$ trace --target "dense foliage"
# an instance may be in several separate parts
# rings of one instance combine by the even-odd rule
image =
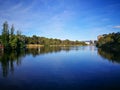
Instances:
[[[4,48],[5,49],[17,49],[22,48],[26,45],[25,44],[24,40],[19,30],[18,29],[15,35],[14,32],[15,30],[13,24],[12,27],[9,29],[8,23],[6,21],[3,25],[2,33],[0,37],[1,44]]]
[[[105,34],[100,37],[99,38],[97,43],[97,47],[108,50],[113,51],[119,52],[120,50],[120,33],[118,32],[119,33],[115,33]]]
[[[11,28],[9,28],[8,24],[6,21],[3,25],[2,33],[0,37],[0,40],[1,44],[4,48],[5,49],[16,49],[23,48],[28,44],[33,44],[48,45],[46,46],[51,45],[86,45],[85,42],[75,41],[71,41],[67,39],[66,40],[54,39],[52,38],[48,39],[50,38],[41,37],[34,35],[32,37],[24,36],[26,35],[21,35],[21,33],[18,29],[15,35],[14,31],[15,31],[13,24]]]
[[[71,41],[67,39],[65,40],[56,39],[50,38],[41,37],[34,35],[31,37],[26,37],[25,41],[27,45],[28,44],[35,44],[48,45],[86,45],[85,42],[75,41]]]

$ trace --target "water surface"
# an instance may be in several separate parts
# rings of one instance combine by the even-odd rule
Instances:
[[[6,89],[21,90],[25,89],[32,90],[61,90],[110,90],[120,90],[120,83],[119,85],[120,79],[120,63],[119,65],[120,59],[120,55],[110,52],[109,53],[96,48],[95,46],[78,46],[76,47],[45,47],[16,51],[6,52],[0,51],[0,90],[8,90]]]

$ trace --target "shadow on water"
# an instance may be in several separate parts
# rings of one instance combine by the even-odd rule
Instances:
[[[21,65],[21,62],[22,58],[26,56],[27,55],[32,55],[34,57],[38,55],[41,55],[49,53],[58,53],[56,52],[64,51],[68,52],[73,49],[76,50],[78,50],[78,47],[42,47],[38,48],[31,48],[27,49],[29,48],[20,50],[15,51],[17,50],[9,51],[2,51],[1,49],[0,54],[0,60],[1,68],[3,73],[3,77],[8,77],[6,76],[10,73],[14,73],[14,67],[17,66]]]
[[[25,51],[24,50],[16,51],[12,50],[14,51],[5,51],[7,52],[4,51],[3,53],[3,50],[1,54],[0,52],[0,59],[1,67],[3,72],[3,76],[6,77],[8,75],[9,71],[12,73],[14,72],[14,65],[16,64],[18,67],[21,63],[21,58],[25,56]]]
[[[116,63],[120,63],[120,52],[111,51],[106,49],[106,51],[104,48],[104,50],[100,48],[98,48],[98,54],[102,57],[114,63],[115,62]]]

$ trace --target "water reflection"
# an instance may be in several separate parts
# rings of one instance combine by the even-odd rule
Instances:
[[[120,53],[118,52],[116,52],[108,50],[103,50],[99,48],[98,50],[98,54],[104,58],[114,63],[114,62],[119,63],[120,63]]]
[[[4,77],[7,77],[9,73],[10,74],[13,74],[14,73],[14,69],[17,68],[15,67],[21,65],[22,60],[24,59],[21,59],[27,55],[33,55],[31,56],[35,57],[39,55],[47,54],[51,53],[55,53],[59,52],[64,51],[67,53],[72,50],[73,52],[73,50],[78,51],[78,50],[83,51],[91,51],[91,53],[92,53],[97,50],[95,46],[86,46],[88,47],[84,46],[73,46],[71,47],[67,46],[63,47],[54,46],[50,47],[42,47],[34,48],[24,49],[17,51],[9,51],[5,52],[1,50],[0,53],[0,64],[2,72]],[[100,49],[99,51],[100,55],[101,55]]]
[[[53,52],[56,53],[62,51],[63,50],[67,52],[69,52],[71,50],[71,48],[73,48],[73,47],[40,47],[40,48],[29,48],[29,49],[26,49],[26,54],[32,54],[34,57],[41,54],[53,53]],[[75,47],[74,47],[75,48]]]
[[[56,53],[62,51],[70,52],[68,51],[75,49],[73,50],[78,50],[79,47],[41,47],[39,48],[33,48],[25,49],[17,51],[9,51],[5,52],[1,50],[0,53],[0,61],[1,67],[3,74],[4,78],[5,76],[6,78],[9,73],[13,73],[14,71],[14,66],[16,65],[17,66],[21,65],[21,62],[22,58],[26,56],[27,55],[32,55],[34,57],[41,54],[54,53],[52,52]]]
[[[3,74],[4,78],[5,77],[8,75],[9,71],[12,73],[14,72],[14,67],[15,63],[17,66],[21,64],[21,58],[25,56],[25,54],[24,50],[20,50],[22,51],[10,51],[4,52],[2,51],[1,55],[0,53],[0,61]]]
[[[101,62],[102,58],[97,55],[97,49],[99,54],[105,58],[106,58],[110,59],[110,61],[116,61],[118,62],[120,60],[120,56],[119,53],[115,54],[110,54],[114,52],[112,52],[106,53],[105,51],[95,48],[97,47],[91,46],[80,46],[76,47],[46,47],[36,48],[26,49],[18,51],[12,51],[6,52],[0,51],[0,86],[1,90],[8,90],[9,88],[13,90],[20,90],[24,89],[33,90],[39,89],[52,90],[72,90],[76,89],[78,90],[82,89],[87,90],[99,90],[97,89],[104,90],[111,90],[111,88],[116,90],[116,88],[120,88],[119,82],[120,80],[120,65],[110,63],[106,62],[105,63]],[[97,61],[100,60],[100,62]],[[4,76],[5,78],[2,77]]]

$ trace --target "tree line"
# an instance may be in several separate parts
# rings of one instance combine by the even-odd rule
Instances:
[[[102,35],[99,37],[96,45],[97,45],[97,47],[101,48],[105,50],[105,49],[108,50],[115,51],[119,52],[120,50],[120,32],[116,32],[118,33],[111,33]]]
[[[86,45],[86,44],[85,42],[77,41],[78,40],[74,41],[68,40],[69,39],[63,40],[50,38],[42,37],[34,35],[32,37],[28,36],[22,35],[20,30],[17,30],[15,33],[15,29],[13,24],[9,29],[9,26],[7,22],[4,22],[3,25],[2,32],[0,36],[0,41],[1,45],[5,48],[3,49],[18,49],[26,47],[27,44],[33,44],[48,45]]]
[[[7,22],[4,22],[3,25],[2,32],[0,36],[0,42],[4,49],[17,49],[25,47],[25,44],[24,39],[21,34],[20,30],[17,30],[15,35],[15,29],[13,24],[10,29],[9,26]]]

